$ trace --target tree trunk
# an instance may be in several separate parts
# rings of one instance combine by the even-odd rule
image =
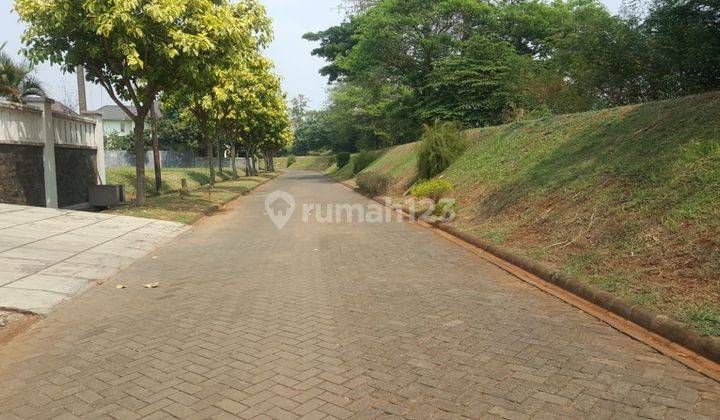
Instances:
[[[231,161],[232,175],[234,179],[238,178],[237,166],[236,162],[237,154],[236,145],[235,141],[231,141],[231,155],[232,163]]]
[[[208,140],[207,143],[208,160],[209,176],[209,184],[211,189],[214,189],[215,185],[215,171],[213,157],[213,144],[212,140]]]
[[[163,190],[162,185],[162,172],[158,137],[157,132],[157,116],[156,116],[154,103],[152,103],[150,112],[151,118],[151,130],[153,154],[156,192],[160,196]]]
[[[142,205],[145,201],[147,193],[147,189],[145,175],[145,155],[144,132],[145,119],[148,113],[142,114],[139,110],[138,114],[134,120],[134,130],[133,130],[136,161],[136,196],[135,201],[137,205]]]
[[[250,154],[249,150],[246,146],[245,149],[245,172],[247,177],[251,176],[251,171]]]
[[[222,173],[223,169],[223,151],[221,147],[221,142],[219,138],[217,140],[217,155],[218,167],[219,173],[223,174]]]

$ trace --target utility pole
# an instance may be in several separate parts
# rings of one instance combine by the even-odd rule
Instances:
[[[78,98],[79,110],[81,114],[87,111],[87,103],[85,81],[85,74],[83,66],[77,66],[76,71],[78,90]]]

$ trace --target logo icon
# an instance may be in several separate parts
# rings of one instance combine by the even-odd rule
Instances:
[[[272,222],[275,224],[278,229],[283,229],[287,224],[291,218],[296,208],[296,203],[295,199],[291,194],[284,191],[275,191],[267,196],[265,203],[265,209]]]

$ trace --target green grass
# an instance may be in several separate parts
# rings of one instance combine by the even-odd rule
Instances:
[[[334,165],[334,155],[314,155],[312,156],[296,156],[297,161],[288,169],[306,170],[323,172]],[[275,164],[276,170],[282,170],[287,169],[287,157],[275,158]]]
[[[156,219],[191,224],[225,204],[236,199],[272,178],[273,174],[264,174],[257,177],[243,177],[238,179],[217,184],[215,189],[211,190],[206,186],[193,190],[186,196],[182,196],[178,193],[171,193],[158,196],[148,197],[144,204],[140,206],[129,204],[108,211],[108,213],[129,216]]]
[[[192,190],[209,184],[210,180],[209,172],[209,168],[166,168],[162,169],[163,189],[164,192],[180,191],[181,187],[181,180],[185,178],[188,182],[188,188]],[[107,183],[115,185],[124,185],[127,198],[131,199],[135,197],[135,168],[125,167],[121,168],[113,168],[107,169]],[[155,187],[154,170],[150,168],[146,170],[146,178],[148,194],[155,195],[156,188]],[[232,178],[231,172],[229,168],[225,168],[221,174],[216,171],[216,182],[220,182],[228,180]]]
[[[470,131],[471,147],[441,176],[454,184],[459,213],[458,227],[544,263],[628,300],[690,323],[704,334],[720,335],[720,117],[720,92],[671,100],[582,113],[557,116]],[[391,194],[401,195],[417,181],[417,142],[387,149],[365,171],[378,171],[392,178]],[[326,174],[351,184],[353,180],[351,163],[343,168],[328,168]]]
[[[444,177],[454,183],[460,207],[460,226],[528,255],[539,256],[541,260],[629,300],[689,322],[705,333],[720,334],[720,182],[720,92],[579,114],[558,116],[471,131],[474,145],[444,173]]]
[[[687,309],[681,319],[683,319],[687,322],[694,324],[701,333],[708,335],[720,336],[720,307],[710,305],[704,304],[706,305],[695,305]]]
[[[361,172],[377,172],[387,176],[391,179],[390,193],[396,195],[403,195],[417,179],[417,162],[416,151],[419,143],[411,143],[373,152],[377,154],[377,159]],[[357,155],[353,155],[349,164],[342,168],[332,167],[325,171],[330,176],[341,181],[350,181],[354,178],[353,171],[353,159]]]

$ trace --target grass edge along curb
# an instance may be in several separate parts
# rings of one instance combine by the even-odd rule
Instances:
[[[131,202],[126,203],[118,207],[109,209],[102,212],[109,214],[142,218],[146,218],[150,220],[173,221],[188,226],[194,226],[203,220],[216,214],[229,205],[248,195],[257,189],[280,176],[283,172],[278,171],[270,174],[257,174],[264,179],[245,191],[241,192],[233,192],[231,197],[224,201],[211,204],[198,209],[194,212],[192,218],[185,221],[157,218],[133,214],[115,213],[118,209],[125,208],[140,208],[148,203],[138,206]],[[148,197],[149,200],[180,194],[178,190],[174,192],[166,192],[161,195]],[[209,185],[204,185],[188,191],[194,193],[208,191]],[[228,179],[216,183],[216,185],[222,186],[222,184],[236,181],[236,179]]]
[[[200,221],[215,214],[230,204],[248,195],[255,190],[280,176],[284,172],[276,172],[271,176],[267,177],[264,181],[243,192],[226,202],[221,204],[214,204],[206,208],[201,212],[198,215],[193,221],[187,224],[189,226],[195,225]],[[208,186],[203,186],[193,191],[200,190]],[[230,179],[222,182],[229,182],[234,180]]]
[[[692,351],[714,365],[711,372],[703,368],[702,363],[675,356],[671,358],[719,382],[720,348],[720,337],[701,336],[689,325],[630,303],[619,297],[582,282],[566,274],[551,269],[537,262],[511,252],[447,224],[439,223],[426,223],[425,226],[442,231],[470,245],[478,248],[498,258],[535,276],[541,280],[556,286],[572,295],[601,308],[649,332],[687,349]],[[387,203],[376,197],[369,197],[347,183],[328,177],[343,186],[387,207]],[[658,351],[656,344],[639,338],[620,329],[620,332]],[[600,319],[614,328],[619,329],[606,320]],[[403,209],[403,215],[408,219],[409,214]]]
[[[720,337],[701,336],[690,325],[677,321],[666,316],[629,303],[624,299],[582,282],[566,274],[551,269],[535,261],[508,251],[452,226],[440,223],[431,225],[456,237],[532,274],[606,310],[686,348],[716,363],[720,363]]]

